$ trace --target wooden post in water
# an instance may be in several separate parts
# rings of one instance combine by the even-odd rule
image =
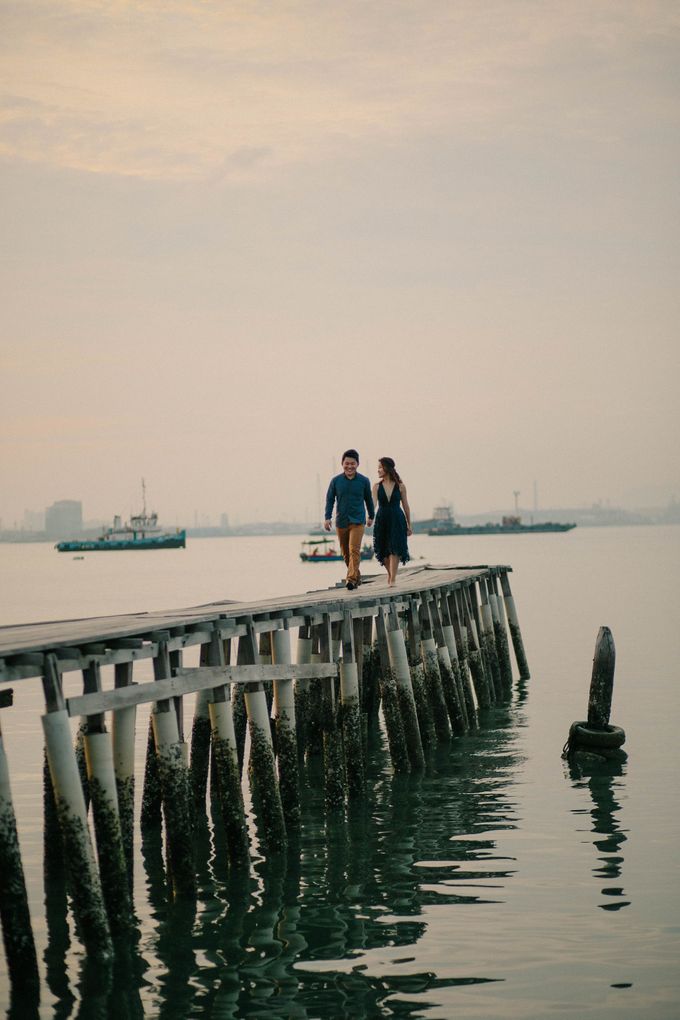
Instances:
[[[422,744],[425,749],[435,743],[436,739],[433,711],[426,687],[425,672],[422,655],[420,618],[416,599],[409,598],[406,612],[409,662],[412,685],[417,711]]]
[[[451,618],[448,595],[446,591],[442,591],[439,599],[438,606],[440,616],[442,637],[448,651],[453,683],[457,694],[458,704],[460,708],[462,722],[465,732],[470,728],[470,722],[463,684],[455,633]]]
[[[324,795],[326,810],[333,812],[343,809],[345,798],[345,780],[341,733],[338,727],[335,699],[335,680],[331,678],[321,682],[322,696],[321,703],[322,709],[324,776]],[[319,635],[319,654],[322,662],[333,662],[335,649],[329,613],[324,613]]]
[[[122,844],[125,857],[131,896],[133,889],[134,857],[134,812],[135,790],[135,752],[136,706],[115,709],[112,714],[112,732],[113,756]],[[114,689],[121,689],[131,686],[133,682],[133,661],[116,664],[114,668]],[[139,647],[143,644],[140,639],[134,647]]]
[[[475,691],[476,698],[480,708],[484,709],[490,707],[492,702],[488,679],[484,668],[476,622],[473,612],[470,598],[467,589],[462,589],[461,597],[468,640],[468,660]]]
[[[486,581],[489,593],[489,601],[491,606],[498,658],[499,662],[502,688],[505,694],[509,695],[512,690],[512,667],[510,658],[508,637],[506,627],[505,612],[502,598],[498,593],[498,579],[495,573]]]
[[[111,737],[106,728],[104,713],[88,715],[84,741],[89,786],[93,813],[98,859],[102,864],[100,871],[102,889],[111,931],[114,937],[126,936],[132,931],[132,909],[127,864],[124,850],[118,808],[118,800]],[[84,694],[100,692],[102,688],[100,667],[97,660],[91,659],[84,671]]]
[[[407,655],[405,640],[395,604],[391,602],[389,621],[386,631],[390,667],[395,678],[402,724],[410,764],[413,769],[422,769],[425,765],[425,759]],[[381,617],[385,610],[381,607]]]
[[[249,770],[253,793],[253,802],[259,815],[262,843],[269,852],[284,852],[287,845],[286,830],[273,748],[270,718],[266,696],[261,682],[247,684],[244,694],[251,743]],[[252,618],[247,618],[248,633],[239,642],[239,652],[243,643],[244,656],[250,660],[249,664],[258,664],[259,654]]]
[[[286,825],[289,832],[300,828],[300,799],[294,682],[292,678],[274,680],[274,699],[273,703],[276,732],[276,754],[277,758],[281,799]],[[291,665],[292,659],[290,632],[287,628],[274,631],[271,636],[272,663]]]
[[[294,687],[296,728],[299,758],[303,758],[307,744],[310,709],[310,680],[296,679]],[[311,626],[306,622],[298,629],[297,651],[296,658],[297,664],[309,664],[312,660],[312,647]]]
[[[0,916],[7,966],[13,990],[23,993],[31,991],[36,995],[39,985],[39,977],[36,951],[33,935],[26,887],[11,791],[9,768],[0,726]],[[0,694],[0,709],[12,705],[12,690],[2,690]]]
[[[342,659],[340,665],[340,714],[348,792],[349,798],[356,798],[363,795],[365,782],[358,671],[354,648],[354,630],[351,614],[346,610],[343,615],[342,628]]]
[[[208,691],[197,691],[192,726],[190,762],[190,774],[194,804],[198,812],[205,813],[210,758],[211,738],[211,723]],[[199,661],[199,667],[208,665],[208,652],[209,644],[200,644]]]
[[[56,657],[49,653],[45,659],[43,682],[47,712],[42,717],[47,753],[58,816],[64,844],[64,857],[69,875],[73,907],[83,942],[89,955],[106,959],[111,957],[113,949],[100,881],[87,822],[87,812],[81,779],[71,736],[70,723],[62,692]]]
[[[168,698],[155,702],[151,715],[166,825],[168,853],[175,897],[195,897],[197,889],[193,847],[193,799],[190,794],[190,783],[179,730],[177,713],[172,699]],[[171,674],[170,662],[167,641],[161,638],[159,642],[158,654],[154,660],[154,674],[156,680],[169,678]]]
[[[403,718],[400,708],[396,680],[389,651],[384,606],[379,604],[378,613],[375,619],[376,627],[376,639],[380,663],[380,684],[382,705],[392,765],[396,772],[409,772],[409,760]]]
[[[213,761],[216,774],[221,817],[231,866],[238,868],[247,868],[250,859],[247,826],[244,807],[237,748],[231,705],[230,687],[225,684],[212,688],[208,693],[208,708],[212,734]],[[206,650],[205,665],[225,666],[224,647],[217,628]]]
[[[493,701],[499,701],[502,695],[502,690],[500,668],[497,655],[492,613],[486,584],[484,579],[480,579],[477,586],[473,586],[472,593],[478,587],[480,602],[480,612],[481,632],[480,637],[482,654],[485,665],[485,669]]]
[[[449,595],[447,599],[451,621],[454,633],[458,658],[462,688],[470,727],[475,729],[478,725],[477,702],[469,665],[469,649],[464,610],[460,592],[455,588]]]
[[[451,728],[440,674],[438,653],[433,634],[432,623],[430,615],[429,593],[425,591],[420,593],[421,654],[424,667],[426,689],[433,714],[435,730],[438,738],[445,740],[451,738]]]
[[[445,638],[439,602],[435,592],[429,602],[428,607],[434,642],[438,659],[438,663],[442,689],[452,732],[457,734],[466,732],[467,727],[466,714],[464,704],[460,699],[454,676],[453,668],[448,646]]]
[[[615,647],[611,630],[605,626],[601,626],[598,632],[595,647],[588,705],[588,726],[595,728],[604,728],[609,725],[613,693],[615,665]]]
[[[515,603],[512,594],[509,579],[507,572],[503,571],[500,575],[501,584],[507,618],[520,678],[524,680],[531,678],[527,661]]]

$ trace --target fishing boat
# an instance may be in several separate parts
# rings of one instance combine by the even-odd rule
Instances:
[[[146,507],[145,484],[142,480],[142,497],[143,507],[142,512],[131,516],[128,522],[122,523],[121,516],[115,515],[112,527],[104,528],[101,535],[92,540],[68,540],[57,543],[54,547],[60,552],[121,551],[126,550],[144,550],[178,548],[186,548],[186,530],[177,528],[174,532],[163,531],[158,523],[157,512],[147,513]]]
[[[548,522],[533,524],[523,524],[520,516],[516,514],[503,516],[500,523],[491,522],[483,524],[464,526],[456,522],[450,505],[438,507],[433,511],[432,525],[427,529],[427,534],[433,536],[506,534],[529,533],[564,532],[571,530],[576,527],[576,523],[564,523]]]
[[[308,539],[302,542],[302,550],[299,555],[302,562],[315,563],[344,561],[342,554],[337,551],[333,539],[325,537],[318,539]],[[374,557],[374,548],[369,544],[365,543],[361,548],[360,557],[361,561],[370,560]]]

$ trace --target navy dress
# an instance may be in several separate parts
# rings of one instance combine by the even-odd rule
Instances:
[[[406,518],[401,505],[401,494],[399,486],[395,483],[389,501],[382,482],[378,485],[378,508],[374,525],[374,546],[376,558],[380,564],[384,565],[385,558],[390,555],[397,555],[403,564],[410,559],[407,543],[407,527]]]

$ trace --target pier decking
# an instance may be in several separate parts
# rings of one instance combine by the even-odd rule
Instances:
[[[0,627],[0,708],[11,711],[11,692],[6,685],[41,677],[44,693],[46,854],[59,853],[67,870],[79,935],[91,956],[105,959],[133,925],[132,874],[137,814],[141,829],[164,831],[173,898],[196,896],[195,819],[207,812],[210,774],[230,869],[249,869],[254,831],[260,852],[272,856],[293,845],[301,824],[299,775],[305,759],[315,755],[323,762],[325,809],[335,813],[363,795],[366,731],[381,713],[394,772],[416,771],[426,766],[428,748],[480,726],[484,710],[511,694],[513,678],[509,644],[513,645],[519,677],[529,677],[507,566],[416,566],[401,571],[397,588],[388,588],[383,575],[366,578],[356,591],[334,588],[256,602],[223,601],[195,607],[147,613]],[[10,770],[0,733],[0,866],[7,877],[0,892],[0,914],[10,975],[16,986],[36,984],[37,966],[10,788]],[[135,813],[135,706],[152,703],[141,810]],[[61,676],[82,671],[82,694],[65,698]],[[195,694],[191,739],[185,741],[183,697]],[[242,775],[247,760],[254,821],[244,811]],[[136,682],[135,662],[152,659],[154,680]],[[81,718],[75,747],[69,720]],[[87,820],[91,803],[97,854]],[[191,649],[196,665],[187,665],[183,656]]]

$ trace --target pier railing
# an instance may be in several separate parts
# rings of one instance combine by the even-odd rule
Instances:
[[[520,678],[529,675],[507,566],[443,567],[404,569],[397,588],[387,588],[382,578],[368,578],[355,592],[333,589],[253,603],[222,602],[181,610],[0,628],[0,708],[10,710],[13,691],[6,686],[41,677],[45,700],[45,853],[58,855],[67,871],[78,932],[90,956],[107,957],[133,927],[132,878],[137,815],[141,831],[163,830],[173,897],[195,897],[197,880],[195,820],[207,810],[210,776],[230,869],[249,869],[254,831],[262,854],[282,853],[300,829],[300,764],[316,754],[323,763],[325,805],[333,813],[364,794],[365,739],[368,726],[381,715],[395,773],[423,769],[430,747],[479,727],[484,711],[512,693],[511,644]],[[35,985],[38,972],[10,786],[10,768],[0,733],[0,913],[9,972],[15,986]],[[137,705],[151,704],[141,808],[135,811],[135,737]],[[78,670],[83,676],[82,694],[65,697],[63,676]],[[185,738],[183,698],[195,695],[190,739]],[[134,664],[151,659],[154,680],[137,682]],[[245,813],[242,777],[246,761],[254,821]],[[184,655],[191,648],[198,665],[187,666]],[[88,816],[91,805],[96,848],[91,841]],[[81,718],[74,744],[71,718]],[[104,684],[112,666],[113,686]]]

